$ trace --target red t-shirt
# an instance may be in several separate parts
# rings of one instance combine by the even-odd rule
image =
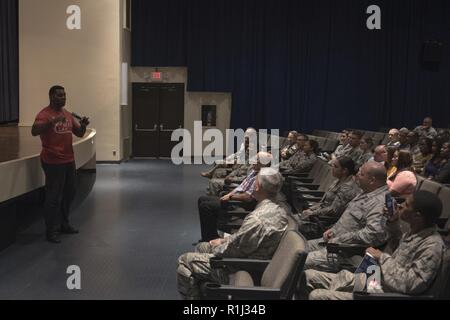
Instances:
[[[43,109],[36,117],[36,123],[47,123],[53,118],[61,115],[65,115],[66,121],[64,122],[59,122],[40,135],[42,146],[41,159],[44,163],[51,164],[64,164],[74,162],[74,156],[72,134],[73,127],[79,128],[79,124],[74,120],[72,114],[64,109],[58,112],[54,110],[49,106]]]

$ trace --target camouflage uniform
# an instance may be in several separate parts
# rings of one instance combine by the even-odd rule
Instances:
[[[251,164],[237,164],[233,166],[233,170],[226,178],[230,179],[232,183],[240,184],[245,178],[248,174],[252,166]],[[214,178],[209,180],[209,185],[207,189],[209,195],[215,196],[219,196],[220,192],[224,190],[223,189],[225,184],[225,179],[219,178]]]
[[[258,204],[254,211],[246,217],[240,229],[235,233],[226,238],[225,242],[217,247],[213,247],[208,243],[201,243],[196,248],[196,252],[183,254],[178,260],[177,278],[178,282],[178,290],[182,296],[187,299],[195,299],[201,296],[199,287],[201,283],[206,281],[222,283],[227,283],[228,279],[227,274],[223,271],[212,270],[209,263],[211,257],[239,258],[270,259],[277,248],[280,240],[287,227],[287,216],[290,212],[289,208],[282,202],[276,202],[272,200],[266,199]]]
[[[281,148],[280,153],[281,155],[284,151],[286,154],[286,158],[285,156],[284,160],[288,160],[289,159],[295,154],[296,154],[299,149],[298,150],[298,146],[296,143],[292,144],[293,145],[288,144]]]
[[[284,173],[288,174],[292,174],[306,172],[310,170],[313,166],[317,159],[317,157],[314,153],[308,156],[303,152],[299,151],[292,156],[289,160],[282,161],[279,165],[280,170]]]
[[[445,246],[435,227],[425,229],[416,234],[406,233],[402,235],[397,222],[396,224],[388,224],[387,229],[391,237],[390,246],[395,249],[392,255],[387,253],[383,253],[380,258],[379,263],[381,270],[381,284],[384,292],[389,292],[413,295],[418,295],[423,293],[429,288],[436,276],[440,268],[445,252]],[[308,269],[305,273],[306,281],[306,290],[310,292],[309,299],[353,299],[352,293],[355,282],[355,276],[354,274],[344,270],[336,274],[317,271]]]
[[[351,146],[348,144],[342,145],[344,144],[339,144],[336,149],[332,155],[333,156],[337,158],[338,158],[344,155],[344,153],[349,152],[347,151],[351,149]]]
[[[358,164],[358,161],[362,155],[362,150],[358,147],[349,149],[345,152],[344,152],[342,156],[348,157],[351,158],[356,165]]]
[[[373,154],[370,152],[365,152],[367,153],[362,153],[358,159],[355,163],[355,168],[358,169],[361,167],[371,159],[373,158]]]
[[[352,177],[348,177],[348,179],[342,182],[336,180],[325,194],[320,202],[309,208],[313,213],[306,215],[294,215],[299,225],[299,231],[303,233],[306,238],[313,239],[321,237],[326,228],[331,226],[319,221],[321,217],[334,217],[337,219],[342,215],[348,203],[358,195],[362,191],[355,182]]]
[[[427,138],[434,139],[438,134],[436,130],[432,127],[431,127],[427,129],[422,126],[417,126],[413,131],[418,133],[420,138]]]
[[[351,201],[337,223],[330,229],[334,236],[330,239],[330,243],[356,244],[363,244],[375,247],[385,243],[387,239],[385,227],[385,218],[383,214],[383,210],[385,203],[385,196],[388,191],[387,186],[383,186],[369,193],[362,193]],[[337,267],[333,261],[329,261],[326,248],[319,245],[324,241],[322,238],[308,241],[308,245],[310,249],[305,265],[305,269],[321,269],[326,271],[330,270],[335,271]]]

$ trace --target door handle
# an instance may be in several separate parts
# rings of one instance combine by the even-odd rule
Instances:
[[[157,124],[154,124],[154,128],[152,129],[140,129],[138,126],[138,124],[135,124],[135,131],[142,132],[157,132]]]
[[[163,132],[172,132],[175,130],[171,129],[164,129],[164,125],[162,123],[160,126],[160,131]]]

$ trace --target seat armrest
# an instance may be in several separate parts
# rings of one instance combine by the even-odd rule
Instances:
[[[308,178],[309,175],[306,173],[298,173],[300,174],[293,176],[294,175],[289,175],[285,178],[289,181],[294,181],[305,178]]]
[[[312,178],[297,178],[299,179],[291,180],[291,183],[295,185],[296,185],[300,183],[301,184],[305,183],[308,184],[312,183],[315,180]]]
[[[354,292],[353,295],[355,300],[430,300],[434,298],[431,296],[414,296],[397,293],[374,293],[358,292]]]
[[[310,195],[318,197],[324,197],[322,196],[326,193],[325,192],[317,190],[301,190],[295,189],[295,193],[299,194],[303,194]],[[306,198],[304,199],[308,199],[310,198]]]
[[[281,293],[280,289],[271,288],[265,287],[237,287],[226,285],[222,285],[214,283],[206,283],[203,288],[204,288],[204,293],[207,299],[237,300],[275,300],[280,299]]]
[[[246,271],[257,278],[261,276],[264,272],[269,264],[271,260],[246,259],[230,258],[213,257],[209,259],[211,268],[216,269],[220,269],[239,270]]]
[[[297,184],[293,184],[295,185],[293,187],[296,192],[298,191],[299,192],[304,191],[302,190],[297,189],[297,187],[301,187],[306,188],[310,190],[318,190],[320,186],[319,184],[301,183]],[[305,191],[307,191],[306,189]]]
[[[242,218],[242,219],[246,217],[247,215],[251,213],[251,211],[235,210],[231,210],[233,211],[227,211],[227,215],[228,214],[234,217]]]
[[[327,252],[345,256],[356,256],[354,255],[364,256],[366,251],[368,247],[367,245],[353,244],[347,244],[331,243],[327,243]]]

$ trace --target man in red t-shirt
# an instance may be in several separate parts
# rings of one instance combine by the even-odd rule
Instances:
[[[60,86],[54,86],[49,90],[50,105],[39,112],[32,127],[32,136],[40,136],[42,142],[41,163],[46,177],[45,186],[46,195],[45,206],[46,237],[49,242],[56,243],[60,243],[59,233],[74,234],[79,232],[69,224],[69,212],[71,204],[75,194],[75,179],[76,171],[74,155],[72,144],[72,133],[81,138],[86,134],[86,128],[89,124],[88,118],[82,118],[80,122],[74,119],[71,113],[64,109],[66,102],[66,96],[65,89]]]

